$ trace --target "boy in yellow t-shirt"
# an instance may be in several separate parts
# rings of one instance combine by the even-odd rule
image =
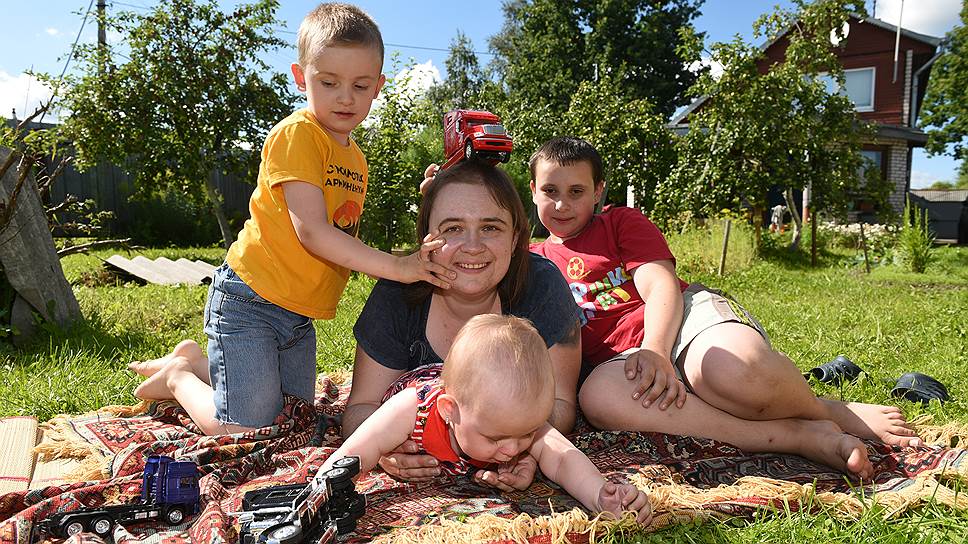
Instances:
[[[417,253],[400,258],[368,247],[356,238],[368,180],[367,162],[350,133],[363,121],[386,79],[382,72],[384,48],[379,29],[369,16],[353,5],[328,3],[319,6],[302,21],[298,36],[299,62],[291,65],[297,89],[307,94],[308,107],[292,114],[272,128],[263,147],[257,187],[250,198],[250,218],[213,278],[205,310],[205,329],[208,339],[208,366],[190,361],[204,361],[195,342],[182,342],[169,357],[132,365],[132,370],[149,378],[134,391],[139,398],[176,399],[206,434],[236,433],[270,425],[282,409],[284,393],[313,402],[315,378],[315,334],[312,319],[332,319],[351,270],[407,283],[425,281],[446,289],[453,272],[430,261],[428,254],[444,243],[429,236]]]

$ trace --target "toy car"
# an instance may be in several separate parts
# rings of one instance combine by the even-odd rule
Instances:
[[[308,484],[282,485],[251,491],[245,494],[243,501],[243,512],[239,513],[240,534],[239,543],[244,544],[292,544],[312,542],[322,544],[333,542],[337,534],[344,534],[355,530],[357,520],[365,513],[366,499],[356,491],[352,478],[359,473],[359,457],[345,457],[335,462],[332,468],[324,473],[317,474]]]
[[[450,167],[462,160],[476,157],[496,163],[509,161],[513,144],[498,116],[486,111],[457,109],[446,113],[443,118],[445,161],[441,169]]]
[[[143,471],[141,497],[139,503],[83,508],[66,512],[56,513],[38,524],[39,536],[51,534],[60,538],[66,538],[82,532],[91,532],[103,538],[112,533],[115,526],[135,522],[158,520],[170,525],[180,524],[187,516],[197,513],[199,508],[199,491],[197,465],[190,461],[177,461],[170,457],[161,455],[150,455],[147,460]]]

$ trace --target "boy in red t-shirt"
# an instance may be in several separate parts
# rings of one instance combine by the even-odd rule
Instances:
[[[775,451],[801,454],[862,477],[870,476],[872,470],[863,445],[854,435],[900,446],[921,444],[900,410],[894,407],[817,399],[792,360],[772,349],[762,326],[739,305],[718,292],[677,278],[674,258],[660,230],[636,209],[617,207],[600,214],[593,213],[604,189],[602,159],[593,146],[579,138],[555,138],[544,144],[530,159],[531,190],[540,220],[551,235],[530,249],[552,260],[564,274],[586,321],[582,327],[583,379],[579,395],[580,409],[599,428],[664,432],[706,437],[732,443],[748,451]]]

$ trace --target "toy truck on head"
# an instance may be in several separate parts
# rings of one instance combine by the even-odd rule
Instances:
[[[159,520],[169,525],[178,525],[188,516],[199,512],[199,490],[197,465],[190,461],[177,461],[168,456],[150,455],[146,462],[142,477],[142,486],[140,502],[130,504],[83,508],[74,511],[57,513],[40,523],[39,528],[42,534],[48,533],[64,539],[82,532],[90,532],[102,537],[109,535],[118,524]]]
[[[243,512],[238,513],[240,528],[239,544],[293,544],[306,543],[327,544],[333,542],[338,534],[344,534],[355,530],[357,520],[365,513],[366,499],[356,491],[352,478],[359,473],[359,456],[338,459],[331,469],[323,473],[319,473],[307,484],[283,485],[251,491],[245,494],[243,501]]]
[[[513,144],[498,116],[487,111],[467,110],[458,109],[446,113],[443,118],[445,162],[441,169],[447,168],[464,159],[475,157],[490,161],[494,164],[509,161]]]

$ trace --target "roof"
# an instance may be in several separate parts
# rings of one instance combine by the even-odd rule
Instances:
[[[923,189],[911,189],[910,193],[931,202],[964,202],[968,201],[968,189],[943,190]]]
[[[681,112],[670,121],[669,125],[677,125],[685,123],[685,119],[708,99],[708,95],[703,95],[695,100]],[[937,47],[942,43],[943,39],[936,37],[918,33],[909,30],[902,27],[901,34],[906,37],[918,41]],[[856,17],[861,23],[868,23],[893,33],[897,32],[898,27],[878,19],[868,17],[864,18]],[[760,50],[765,51],[771,47],[788,33],[794,27],[791,25],[772,39],[760,45]]]

